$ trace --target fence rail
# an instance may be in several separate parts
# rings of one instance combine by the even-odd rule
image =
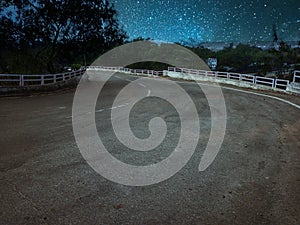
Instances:
[[[84,67],[79,70],[66,73],[55,74],[35,75],[2,74],[0,74],[0,87],[7,86],[42,86],[64,81],[69,80],[73,78],[82,76],[86,70],[107,70],[111,71],[128,73],[140,75],[146,75],[161,76],[165,75],[166,71],[159,71],[143,69],[133,69],[122,67],[118,67],[110,66],[112,67],[98,66],[87,66],[89,67]],[[250,83],[254,85],[263,85],[268,86],[274,89],[285,89],[285,91],[290,84],[288,80],[269,78],[251,75],[249,74],[243,74],[228,72],[210,71],[200,70],[181,68],[172,67],[168,67],[167,71],[174,72],[184,73],[198,76],[202,76],[221,79],[240,81],[247,83]],[[300,71],[295,71],[294,74],[293,83],[300,82]]]
[[[28,75],[8,74],[0,74],[0,87],[7,86],[21,86],[19,87],[28,86],[42,86],[46,85],[53,84],[71,79],[83,75],[86,69],[84,68],[79,70],[66,73],[55,74],[35,75]]]
[[[300,82],[300,71],[295,71],[294,74],[293,82]]]
[[[168,67],[168,71],[175,72],[186,73],[194,75],[200,75],[208,77],[212,77],[217,78],[230,80],[241,81],[251,83],[255,85],[263,85],[278,89],[285,89],[289,86],[290,82],[289,80],[277,79],[258,76],[256,76],[248,74],[243,74],[228,72],[208,71],[198,70],[194,70],[182,68]],[[297,82],[299,80],[300,83],[300,71],[295,71],[294,73],[294,77],[293,82]]]
[[[122,72],[134,74],[149,75],[157,76],[161,76],[163,75],[163,71],[159,71],[144,69],[133,69],[122,67],[114,67],[96,66],[91,66],[87,67],[87,70],[107,70],[111,71]]]

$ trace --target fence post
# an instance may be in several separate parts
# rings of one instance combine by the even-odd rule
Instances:
[[[41,75],[41,85],[44,85],[44,77],[45,76]]]
[[[53,77],[53,83],[56,83],[56,74],[54,74]]]
[[[274,90],[275,86],[275,79],[273,79],[272,82],[272,87]]]
[[[24,86],[24,75],[20,75],[19,87],[20,86]]]

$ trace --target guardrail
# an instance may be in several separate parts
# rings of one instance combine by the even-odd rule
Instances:
[[[28,75],[6,74],[0,74],[0,87],[7,86],[42,86],[56,83],[65,81],[73,78],[82,76],[86,70],[108,70],[112,71],[128,73],[132,74],[141,75],[163,76],[166,73],[163,71],[159,71],[143,69],[131,69],[123,67],[119,67],[91,66],[83,67],[79,70],[66,73],[55,74],[37,75]],[[172,67],[168,67],[168,71],[173,72],[177,72],[200,76],[216,78],[236,81],[240,81],[251,84],[256,85],[263,85],[268,86],[273,89],[282,89],[286,90],[290,86],[290,82],[288,80],[278,79],[256,76],[248,74],[243,74],[228,72],[210,71],[200,70],[181,68]],[[300,71],[295,71],[294,74],[293,83],[300,81]]]
[[[249,74],[242,74],[230,72],[208,71],[202,70],[188,69],[184,68],[168,67],[168,71],[184,73],[201,76],[217,78],[222,78],[228,80],[243,81],[241,82],[249,83],[255,85],[262,85],[267,86],[273,89],[280,89],[287,90],[290,84],[289,80],[269,78],[266,77],[256,76]],[[87,69],[96,69],[111,70],[120,72],[124,72],[134,74],[161,76],[165,74],[164,71],[158,71],[143,69],[132,69],[121,67],[112,67],[95,66],[91,67],[87,67]],[[294,71],[294,83],[298,77],[300,79],[300,71]]]
[[[135,74],[150,75],[157,76],[161,76],[163,75],[163,71],[148,70],[140,69],[129,69],[127,72]]]
[[[195,75],[199,75],[203,76],[210,77],[225,79],[230,80],[241,81],[250,83],[254,85],[263,85],[268,86],[274,89],[287,89],[290,83],[288,80],[270,78],[251,75],[249,74],[242,74],[229,72],[207,71],[201,70],[197,70],[182,68],[169,67],[167,71],[185,73]],[[296,78],[300,78],[300,71],[295,71],[294,76],[294,83],[296,79]]]
[[[132,74],[150,75],[157,76],[161,76],[163,75],[163,71],[159,71],[143,69],[133,69],[122,67],[114,67],[96,66],[89,66],[88,65],[87,70],[107,70],[119,72],[131,73]]]
[[[297,82],[298,81],[300,83],[300,71],[294,71],[294,78],[293,78],[293,82]],[[298,81],[299,80],[299,81]]]
[[[79,70],[66,73],[53,74],[37,75],[28,75],[8,74],[0,74],[0,87],[7,86],[18,86],[22,87],[27,86],[41,86],[58,83],[58,82],[62,82],[83,75],[86,69],[84,68]]]

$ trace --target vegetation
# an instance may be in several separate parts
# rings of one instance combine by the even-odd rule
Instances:
[[[242,73],[249,73],[262,76],[270,75],[275,76],[278,78],[291,79],[293,70],[300,70],[300,48],[292,48],[282,41],[278,44],[278,48],[273,47],[266,50],[263,50],[257,47],[244,44],[238,44],[235,48],[232,44],[228,47],[220,51],[213,51],[204,47],[199,44],[195,47],[195,43],[184,43],[184,46],[192,51],[204,60],[211,58],[218,58],[218,65],[216,69],[219,71],[226,71]],[[147,62],[130,65],[130,68],[138,68],[160,70],[166,69],[170,65],[166,65],[161,63]],[[142,37],[135,40],[145,40]]]
[[[21,73],[25,74],[62,72],[65,68],[76,69],[83,65],[89,65],[100,55],[112,48],[127,42],[127,36],[123,29],[119,26],[114,6],[106,0],[66,0],[62,1],[48,0],[2,0],[0,6],[0,73]],[[209,58],[218,58],[217,70],[266,75],[271,72],[277,77],[286,78],[290,69],[300,69],[300,48],[292,48],[282,41],[275,47],[265,50],[245,44],[240,44],[235,47],[232,45],[220,51],[212,51],[191,40],[181,45],[188,48],[205,60]],[[130,66],[131,68],[161,70],[166,69],[169,65],[152,62],[138,63]],[[274,42],[278,43],[278,39],[275,24],[273,30]],[[131,41],[149,40],[140,37]]]
[[[116,16],[116,12],[113,5],[106,0],[66,0],[62,1],[46,0],[3,0],[0,4],[0,54],[1,58],[0,63],[0,73],[35,73],[48,72],[52,73],[61,71],[64,66],[74,64],[80,64],[91,63],[99,55],[115,46],[122,44],[126,38],[126,34],[119,26]]]
[[[218,59],[218,65],[217,70],[224,71],[230,71],[244,73],[252,73],[260,75],[265,75],[269,72],[276,71],[276,76],[283,77],[286,71],[296,69],[300,69],[299,65],[300,61],[300,47],[292,49],[292,48],[283,42],[279,43],[279,49],[271,48],[267,50],[263,50],[259,48],[248,45],[242,44],[237,45],[235,49],[233,46],[229,47],[217,52],[211,51],[200,46],[195,48],[195,47],[190,49],[192,50],[204,60],[208,58],[213,57]]]
[[[292,79],[293,75],[293,70],[300,70],[300,49],[298,48],[293,49],[281,42],[279,50],[273,49],[265,50],[240,43],[236,48],[231,47],[215,52],[201,46],[195,47],[184,46],[191,50],[204,60],[211,58],[218,58],[218,64],[217,71],[226,71],[242,73],[249,73],[262,76],[270,75],[285,79]],[[142,69],[161,70],[167,69],[168,65],[162,63],[150,62],[143,62],[129,65],[130,68]]]

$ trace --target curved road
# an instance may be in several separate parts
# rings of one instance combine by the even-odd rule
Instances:
[[[300,223],[300,153],[300,110],[296,107],[269,97],[240,92],[235,90],[224,88],[223,93],[225,98],[228,118],[225,138],[220,152],[211,166],[203,172],[198,172],[198,165],[209,138],[211,125],[210,112],[205,96],[197,84],[189,82],[178,82],[189,94],[195,103],[200,119],[201,132],[195,153],[186,166],[176,175],[161,183],[144,187],[128,187],[106,180],[91,169],[81,155],[74,138],[72,127],[72,103],[75,90],[68,90],[47,94],[22,97],[0,97],[0,116],[1,120],[0,141],[0,208],[0,224],[187,224],[238,224],[242,225],[259,224],[280,225],[284,224],[295,225]],[[126,105],[111,109],[113,100],[120,90],[132,80],[138,78],[122,74],[118,74],[106,84],[96,108],[96,119],[99,135],[106,146],[115,157],[125,162],[141,165],[158,162],[169,155],[180,134],[179,121],[175,110],[170,104],[155,98],[148,98],[138,103],[131,112],[130,124],[134,134],[141,139],[149,136],[148,124],[154,114],[164,118],[168,126],[168,134],[160,147],[147,153],[135,152],[128,150],[115,138],[109,117],[111,110],[122,110]],[[300,105],[300,98],[296,96],[280,95],[266,93]]]

